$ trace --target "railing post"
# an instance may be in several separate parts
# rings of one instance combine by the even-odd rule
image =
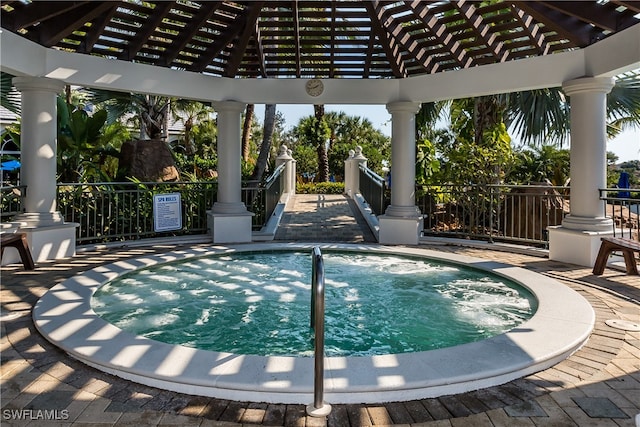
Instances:
[[[331,405],[325,404],[323,400],[324,384],[324,275],[324,269],[322,255],[319,247],[314,247],[312,253],[311,313],[310,317],[311,323],[311,327],[314,331],[314,402],[306,407],[306,411],[309,416],[316,417],[326,417],[331,411]]]
[[[359,168],[360,164],[366,167],[367,163],[367,159],[363,156],[361,146],[356,146],[355,150],[349,150],[349,157],[345,162],[345,170],[344,174],[345,184],[345,194],[350,197],[354,197],[356,194],[361,192],[359,175],[360,173]]]

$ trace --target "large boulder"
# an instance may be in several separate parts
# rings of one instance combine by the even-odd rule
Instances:
[[[158,139],[153,139],[149,140],[142,140],[128,141],[123,144],[121,148],[120,167],[120,173],[126,176],[133,177],[144,182],[158,182],[175,181],[179,180],[179,173],[177,168],[170,148],[166,142]]]

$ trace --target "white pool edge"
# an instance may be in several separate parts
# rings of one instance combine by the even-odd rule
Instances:
[[[43,336],[75,358],[98,369],[135,382],[177,392],[234,400],[274,403],[305,404],[313,401],[313,358],[273,356],[269,357],[236,355],[170,345],[130,334],[99,318],[90,307],[91,296],[100,285],[120,275],[150,265],[197,256],[241,251],[303,249],[319,246],[323,249],[360,250],[423,256],[485,269],[509,278],[528,288],[538,299],[538,310],[530,320],[509,332],[483,341],[432,351],[368,357],[325,357],[325,401],[329,403],[372,403],[420,399],[464,392],[501,384],[549,368],[572,354],[586,342],[594,326],[595,315],[590,304],[576,292],[552,279],[525,269],[476,258],[418,248],[352,244],[252,243],[248,244],[189,249],[124,261],[95,268],[55,286],[38,301],[33,310],[34,324]]]

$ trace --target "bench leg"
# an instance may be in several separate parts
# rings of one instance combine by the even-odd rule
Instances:
[[[630,275],[634,274],[637,275],[639,274],[636,263],[634,255],[634,252],[631,250],[625,250],[624,249],[623,254],[625,261],[626,273]]]
[[[35,265],[30,252],[28,245],[26,234],[22,234],[20,241],[14,241],[8,244],[1,245],[0,254],[0,260],[4,252],[5,247],[7,246],[16,248],[19,253],[22,262],[25,270],[35,270]]]
[[[593,269],[592,273],[595,275],[602,275],[607,264],[610,253],[615,249],[605,242],[602,242]]]

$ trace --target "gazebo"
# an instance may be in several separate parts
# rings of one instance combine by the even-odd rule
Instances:
[[[418,244],[421,215],[415,204],[415,114],[424,102],[561,86],[571,99],[571,211],[560,226],[550,229],[550,258],[585,265],[593,265],[602,235],[612,234],[612,220],[606,216],[598,190],[606,187],[606,96],[613,86],[615,75],[640,67],[640,4],[634,1],[604,0],[577,2],[553,1],[496,1],[479,3],[464,1],[290,1],[145,1],[4,1],[1,10],[1,70],[17,76],[13,83],[22,94],[22,178],[27,187],[24,212],[17,219],[28,234],[36,260],[71,256],[75,253],[74,224],[66,224],[55,208],[56,154],[56,96],[66,84],[121,91],[156,94],[213,103],[218,114],[219,191],[211,213],[214,243],[251,242],[251,214],[241,200],[240,118],[246,104],[385,104],[392,117],[392,159],[395,180],[390,205],[380,220],[380,244]]]

